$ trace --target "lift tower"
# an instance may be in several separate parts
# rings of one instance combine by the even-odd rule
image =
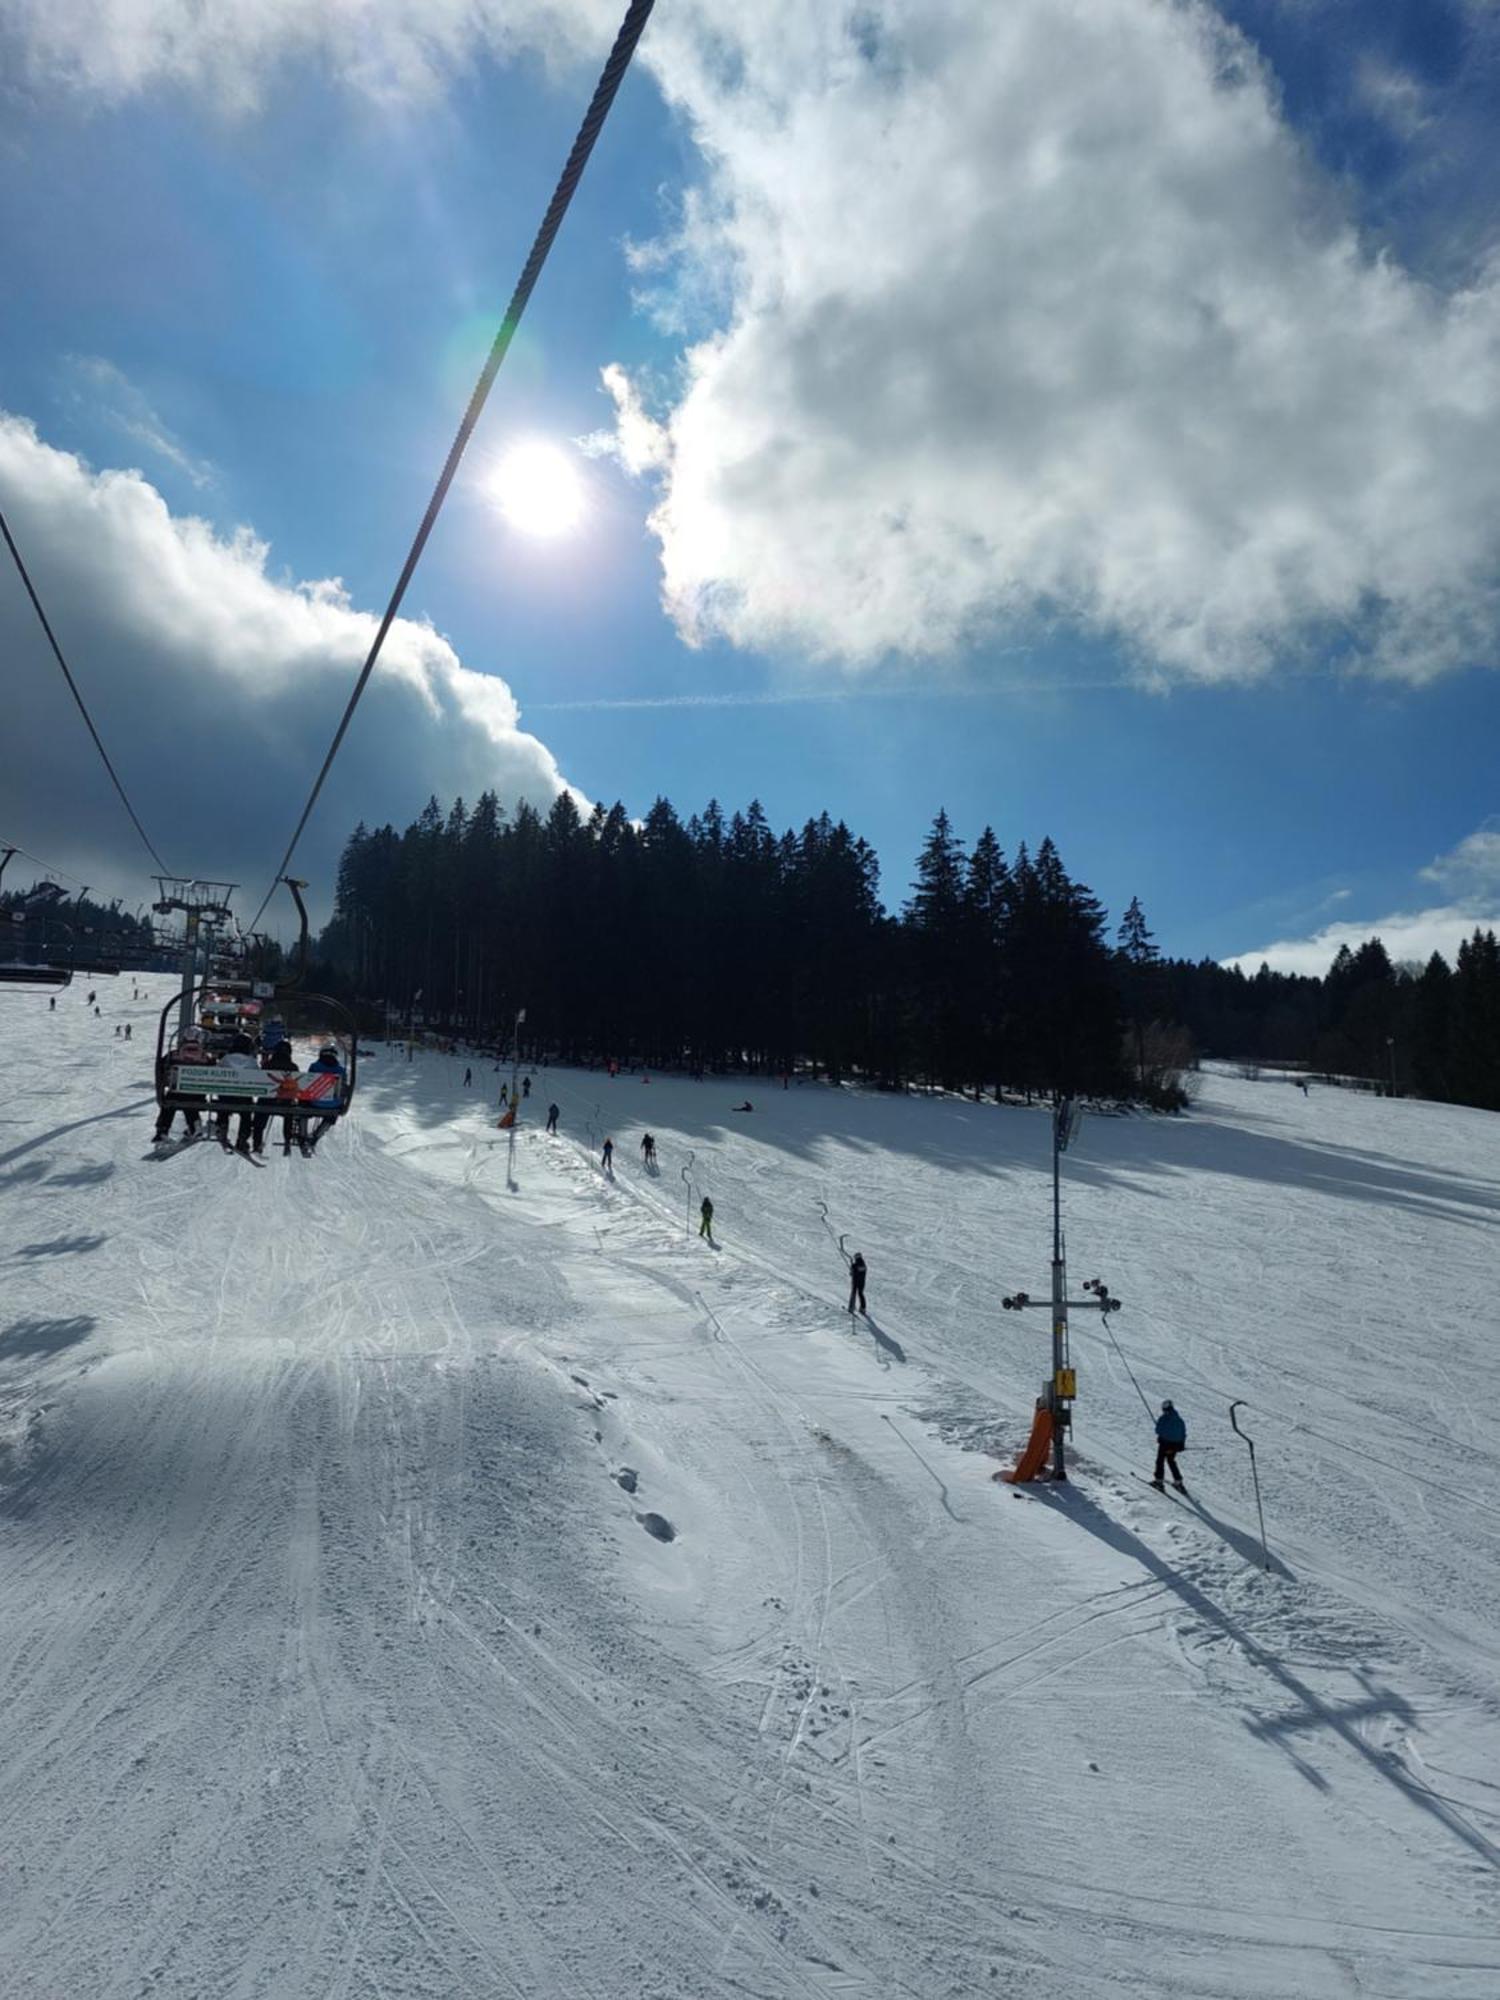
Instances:
[[[237,884],[157,876],[159,896],[153,908],[157,915],[185,914],[185,931],[178,1019],[178,1033],[191,1024],[192,1000],[198,981],[198,959],[200,943],[210,941],[219,926],[231,920],[229,901]]]
[[[1104,1317],[1121,1306],[1119,1300],[1111,1296],[1102,1280],[1089,1279],[1083,1287],[1089,1298],[1068,1300],[1064,1241],[1060,1213],[1060,1159],[1077,1133],[1081,1114],[1073,1098],[1065,1096],[1055,1107],[1053,1121],[1052,1171],[1053,1217],[1050,1301],[1033,1300],[1022,1291],[1001,1300],[1005,1310],[1022,1310],[1047,1304],[1052,1314],[1052,1369],[1041,1400],[1051,1419],[1054,1479],[1066,1481],[1065,1434],[1071,1428],[1072,1404],[1076,1395],[1076,1372],[1071,1363],[1068,1336],[1068,1313],[1075,1310],[1099,1310]]]

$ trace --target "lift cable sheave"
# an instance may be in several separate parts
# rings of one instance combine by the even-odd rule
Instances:
[[[263,900],[248,928],[256,931],[279,882],[285,879],[295,852],[394,621],[498,373],[654,5],[654,0],[632,0],[552,197],[371,646],[290,841]]]

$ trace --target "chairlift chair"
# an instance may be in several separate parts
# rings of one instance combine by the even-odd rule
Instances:
[[[309,1123],[340,1119],[348,1111],[356,1089],[359,1037],[354,1017],[342,1003],[328,995],[296,993],[277,997],[277,1013],[299,1064],[295,1073],[221,1062],[235,1035],[257,1024],[242,1018],[238,1006],[220,1001],[218,985],[207,982],[191,991],[190,1019],[182,1021],[183,995],[174,995],[163,1007],[159,1021],[155,1068],[156,1097],[163,1114],[179,1110],[209,1114],[259,1112],[281,1121],[285,1140],[305,1142]],[[329,1045],[338,1050],[343,1076],[310,1069],[319,1049]]]
[[[72,982],[73,970],[67,966],[0,963],[0,987],[11,986],[56,994],[66,988]]]

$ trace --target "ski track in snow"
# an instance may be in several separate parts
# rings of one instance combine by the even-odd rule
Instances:
[[[1111,1331],[1080,1315],[1074,1480],[1014,1491],[991,1477],[1019,1451],[1047,1358],[1045,1314],[1000,1314],[1002,1291],[1046,1292],[1049,1198],[1045,1111],[763,1082],[703,1081],[539,1070],[511,1162],[489,1063],[373,1050],[356,1108],[309,1161],[269,1151],[264,1172],[206,1142],[150,1158],[149,1050],[142,1041],[170,982],[147,979],[148,999],[0,995],[10,1027],[0,1140],[0,1993],[5,1999],[497,1996],[497,2000],[951,2000],[982,1994],[1202,2000],[1491,2000],[1500,1987],[1500,1461],[1489,1412],[1500,1369],[1488,1313],[1500,1206],[1500,1119],[1210,1074],[1189,1119],[1089,1117],[1064,1172],[1073,1285],[1098,1272],[1125,1303]],[[1149,1491],[1150,1430],[1125,1362],[1151,1398],[1171,1393],[1189,1416],[1188,1499]],[[1257,1439],[1273,1565],[1260,1567],[1247,1456],[1225,1420],[1233,1396]],[[871,1317],[848,1315],[839,1233],[869,1258]],[[701,1193],[714,1197],[716,1248],[695,1236]]]

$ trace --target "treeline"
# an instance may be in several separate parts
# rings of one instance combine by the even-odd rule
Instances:
[[[1121,990],[1100,904],[1067,874],[1051,841],[1008,862],[990,828],[966,852],[941,813],[919,859],[912,897],[899,918],[882,911],[877,857],[868,843],[825,815],[777,835],[757,802],[728,816],[713,802],[685,822],[660,798],[637,826],[618,804],[584,819],[565,793],[544,818],[524,803],[508,812],[489,794],[443,813],[435,799],[407,830],[357,828],[341,859],[335,914],[318,947],[349,991],[463,1035],[507,1041],[516,1010],[527,1008],[526,1046],[570,1060],[777,1074],[805,1064],[836,1078],[857,1074],[893,1084],[921,1078],[953,1088],[1128,1092]]]
[[[324,978],[369,1006],[461,1036],[508,1046],[516,1012],[527,1009],[522,1043],[530,1056],[692,1070],[782,1073],[800,1067],[898,1085],[917,1080],[965,1091],[1106,1095],[1172,1107],[1184,1101],[1181,1078],[1199,1054],[1288,1064],[1500,1109],[1500,960],[1493,937],[1473,939],[1452,971],[1438,958],[1424,971],[1392,966],[1378,941],[1340,956],[1325,981],[1161,958],[1137,901],[1110,938],[1104,908],[1066,869],[1051,839],[1007,857],[988,826],[968,849],[940,812],[919,856],[910,893],[897,915],[882,908],[878,860],[869,844],[826,814],[777,835],[757,802],[727,817],[715,801],[684,822],[663,798],[636,824],[619,804],[584,818],[566,794],[543,816],[524,803],[508,811],[488,792],[474,806],[430,804],[407,829],[357,827],[342,855],[334,916],[318,943]]]
[[[1264,966],[1253,976],[1215,964],[1164,963],[1155,969],[1155,1005],[1189,1027],[1201,1051],[1247,1062],[1296,1065],[1317,1073],[1362,1079],[1375,1088],[1500,1111],[1500,942],[1493,931],[1477,929],[1459,948],[1453,966],[1435,952],[1424,965],[1392,962],[1380,938],[1371,938],[1354,950],[1342,945],[1324,979],[1272,972]]]

